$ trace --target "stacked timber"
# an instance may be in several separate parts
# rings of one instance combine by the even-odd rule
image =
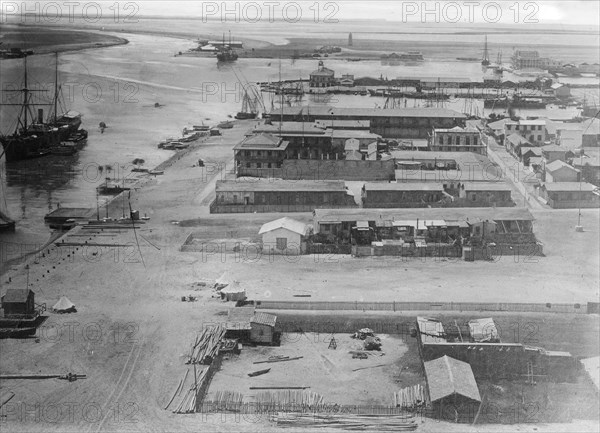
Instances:
[[[302,428],[307,430],[315,428],[334,428],[347,430],[388,431],[413,431],[417,429],[417,424],[414,420],[414,416],[410,415],[393,415],[389,414],[379,415],[337,414],[319,414],[315,413],[299,414],[296,413],[292,414],[279,412],[276,418],[277,426],[283,427]]]
[[[224,327],[207,327],[197,336],[191,348],[189,357],[185,364],[210,364],[214,358],[218,353],[220,345],[226,331]]]
[[[412,409],[425,405],[427,400],[426,395],[425,389],[420,383],[411,387],[403,388],[399,391],[394,393],[393,396],[394,407],[398,407]]]
[[[312,411],[324,409],[325,405],[323,396],[315,392],[304,390],[280,390],[276,391],[265,391],[258,393],[255,397],[256,404],[262,411],[275,412],[283,409],[287,410],[302,411]]]
[[[172,412],[178,414],[194,413],[197,412],[197,404],[199,391],[207,376],[208,368],[206,368],[199,372],[194,370],[193,382],[190,386],[186,386],[186,380],[189,374],[189,369],[185,374],[184,378],[179,383],[179,385],[170,401],[165,408],[166,410],[174,401],[178,401],[178,402]]]
[[[217,391],[211,401],[207,403],[209,407],[214,410],[219,411],[227,411],[240,412],[242,408],[243,402],[243,394],[239,392],[231,391]]]

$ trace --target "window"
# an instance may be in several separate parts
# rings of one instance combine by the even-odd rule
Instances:
[[[476,145],[474,146],[478,145],[478,138],[476,135],[473,139],[473,145]]]
[[[471,196],[471,200],[474,201],[476,201],[476,195],[474,192]]]
[[[466,137],[465,140],[465,144],[468,146],[470,146],[470,137]]]
[[[276,248],[279,250],[283,250],[287,249],[287,239],[285,238],[276,238]]]
[[[443,136],[440,135],[439,138],[439,144],[441,145],[445,144],[443,142]]]
[[[516,125],[515,128],[515,130],[519,130],[519,126],[521,125]]]
[[[268,163],[267,167],[268,165],[268,168],[272,168],[272,163]]]
[[[258,168],[262,168],[262,164],[259,162],[260,163],[256,163],[256,167]]]
[[[246,163],[246,168],[250,168],[251,167],[251,163],[247,162],[249,163]]]
[[[542,140],[542,136],[540,135],[538,135],[537,138],[538,141],[541,141]]]

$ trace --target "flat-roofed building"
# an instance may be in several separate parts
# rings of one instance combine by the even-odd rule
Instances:
[[[323,121],[332,120],[370,120],[370,132],[380,135],[385,138],[427,138],[432,128],[451,128],[465,125],[466,116],[455,111],[441,108],[406,108],[386,109],[319,106],[304,106],[300,107],[285,107],[279,110],[274,110],[269,114],[273,122],[282,119],[286,121],[307,121],[312,122],[318,119]]]
[[[597,187],[586,182],[557,182],[555,183],[546,183],[539,187],[539,196],[546,200],[551,207],[556,209],[573,208],[595,208],[600,206],[600,196]]]
[[[210,208],[211,213],[242,213],[265,212],[309,212],[319,207],[357,207],[353,194],[346,187],[343,181],[280,180],[253,179],[216,181],[216,198]]]
[[[432,151],[462,152],[472,152],[483,155],[487,155],[487,146],[482,142],[480,132],[475,128],[467,127],[463,128],[458,126],[450,129],[437,128],[433,129],[430,137],[429,148]]]
[[[442,199],[450,197],[444,193],[443,184],[429,183],[364,183],[362,190],[362,203],[364,208],[395,208],[426,207],[434,205],[441,206]]]
[[[515,205],[511,197],[511,188],[506,182],[470,182],[463,184],[460,188],[459,196],[466,206],[495,206],[502,207]]]

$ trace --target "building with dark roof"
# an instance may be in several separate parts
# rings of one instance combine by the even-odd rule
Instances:
[[[240,170],[246,168],[279,168],[288,155],[286,154],[289,143],[281,138],[265,133],[248,136],[234,147],[234,156],[236,172],[240,175]]]
[[[368,208],[396,208],[425,207],[435,205],[440,206],[443,199],[450,197],[444,191],[442,184],[430,183],[364,183],[362,190],[362,199],[363,207]]]
[[[11,288],[6,291],[5,295],[2,296],[0,300],[3,308],[5,317],[22,315],[25,316],[30,316],[35,314],[35,295],[33,291],[29,289],[17,289]]]
[[[322,106],[285,107],[280,110],[273,110],[270,114],[270,118],[274,121],[282,120],[287,121],[307,121],[312,122],[318,119],[323,121],[332,120],[370,120],[370,132],[380,135],[385,138],[427,138],[432,128],[451,128],[465,125],[466,116],[453,110],[438,108],[407,108],[385,109]]]
[[[552,208],[564,209],[565,208],[596,208],[600,206],[600,194],[597,186],[584,182],[553,182],[551,183],[545,183],[539,187],[539,196],[543,198]]]
[[[354,197],[342,181],[281,180],[237,180],[216,181],[216,198],[210,207],[210,213],[242,213],[265,212],[310,212],[319,207],[356,207]]]

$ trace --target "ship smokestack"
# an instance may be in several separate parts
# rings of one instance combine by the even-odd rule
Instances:
[[[38,123],[42,124],[43,122],[43,109],[39,108],[41,109],[38,109]]]

